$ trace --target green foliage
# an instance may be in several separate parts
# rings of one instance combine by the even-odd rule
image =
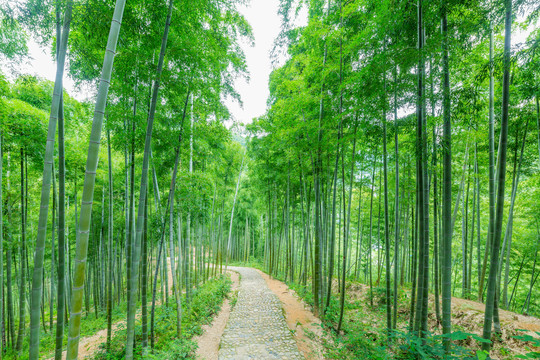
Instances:
[[[17,99],[24,101],[39,109],[46,111],[50,111],[52,99],[54,84],[53,82],[41,79],[37,77],[28,75],[24,75],[17,78],[12,88],[12,96]]]
[[[90,337],[107,327],[107,321],[104,312],[100,312],[98,317],[94,316],[94,314],[86,314],[81,323],[81,337]],[[49,325],[47,322],[47,332],[41,326],[40,330],[40,353],[44,354],[44,358],[49,358],[54,356],[55,342],[56,341],[54,327],[52,333],[49,329]],[[7,360],[23,359],[28,359],[29,338],[25,336],[21,354],[13,349],[8,349],[3,358]],[[118,322],[125,318],[125,314],[127,306],[126,302],[122,302],[117,305],[112,313],[113,322]],[[64,346],[67,345],[67,337],[64,337]],[[56,319],[56,314],[53,315]]]
[[[193,292],[193,298],[190,304],[188,311],[184,313],[183,320],[186,324],[182,327],[189,333],[197,335],[201,333],[201,325],[209,323],[213,316],[220,310],[223,299],[229,294],[232,283],[229,277],[221,275],[219,278],[210,280],[203,286]]]
[[[12,60],[19,59],[28,53],[27,42],[28,36],[21,26],[20,22],[15,18],[14,11],[15,9],[8,4],[2,2],[0,5],[0,59],[8,59]]]
[[[537,348],[536,349],[540,348],[540,332],[536,332],[537,337],[534,337],[528,334],[518,335],[520,336],[515,336],[513,337],[517,339],[525,342],[531,345],[526,348],[529,352],[527,354],[523,355],[517,355],[516,358],[523,359],[540,359],[540,351],[533,351],[532,352],[531,347]],[[527,331],[525,330],[520,330],[523,331]]]
[[[143,355],[143,350],[140,345],[142,333],[140,323],[135,328],[135,340],[138,345],[134,350],[136,359],[194,359],[194,354],[197,347],[191,337],[201,334],[202,330],[201,326],[210,323],[214,315],[220,310],[222,302],[230,292],[232,282],[229,277],[223,275],[216,278],[211,279],[193,291],[190,306],[185,308],[187,302],[183,301],[182,332],[182,338],[176,338],[176,308],[172,304],[168,307],[164,305],[156,306],[156,329],[156,346],[154,352]],[[122,326],[114,333],[110,351],[106,351],[105,344],[101,345],[100,351],[94,356],[94,360],[110,360],[123,359],[125,355],[126,328]]]
[[[335,329],[339,315],[339,300],[337,296],[332,296],[329,306],[325,310],[324,317],[322,317],[322,322],[323,326],[331,340],[327,338],[322,340],[325,348],[325,358],[332,359],[385,359],[386,357],[384,342],[385,337],[380,333],[378,329],[360,321],[346,321],[342,328],[343,334],[339,335],[335,333]],[[288,285],[309,305],[313,305],[313,295],[309,286],[307,287],[292,283]],[[348,304],[347,306],[348,310],[354,309],[354,305]]]
[[[5,142],[3,146],[5,150],[17,151],[23,147],[32,161],[32,165],[38,168],[43,161],[42,158],[45,148],[45,130],[48,117],[46,112],[24,101],[16,99],[8,99],[3,101],[4,106],[0,107],[0,122],[1,130],[4,136]]]
[[[397,342],[397,348],[396,359],[410,360],[417,359],[476,359],[476,353],[472,350],[455,345],[452,346],[451,354],[447,355],[441,341],[441,336],[435,336],[428,334],[421,338],[410,332],[401,332],[397,331],[393,333],[392,340]],[[469,337],[473,338],[477,340],[482,338],[476,335],[459,332],[453,332],[449,337],[455,341],[467,339]]]
[[[197,348],[197,344],[193,340],[189,339],[182,338],[170,341],[167,345],[168,349],[156,354],[149,354],[145,355],[145,358],[150,359],[174,360],[189,359],[194,359],[194,354]]]

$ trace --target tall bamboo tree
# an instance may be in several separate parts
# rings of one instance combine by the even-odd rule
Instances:
[[[102,128],[114,59],[126,0],[117,0],[116,3],[107,43],[95,107],[90,138],[83,191],[80,218],[79,217],[78,237],[76,243],[76,254],[71,303],[71,311],[69,325],[67,360],[76,360],[78,355],[83,299],[83,293],[85,281],[85,274],[93,199]]]
[[[107,139],[108,161],[108,171],[109,193],[109,206],[108,213],[109,211],[108,228],[108,253],[107,290],[107,348],[110,349],[112,333],[112,291],[113,281],[112,277],[113,271],[113,250],[112,252],[113,244],[114,218],[113,213],[113,186],[112,163],[111,145],[110,134],[110,129],[107,129]],[[144,302],[147,299],[143,299]]]
[[[43,288],[44,256],[50,193],[55,136],[63,89],[62,83],[72,10],[72,1],[68,1],[65,12],[61,43],[58,53],[56,75],[49,121],[44,160],[44,164],[39,217],[38,224],[38,231],[34,256],[34,270],[33,274],[31,302],[29,360],[38,359],[39,353],[39,330],[40,312]]]
[[[491,340],[492,327],[495,303],[496,301],[498,267],[500,246],[502,230],[505,190],[507,148],[508,136],[509,103],[510,93],[510,63],[512,11],[512,0],[505,0],[505,37],[503,59],[503,87],[502,106],[501,127],[499,157],[497,171],[497,199],[495,211],[495,215],[494,234],[491,246],[490,267],[489,271],[483,334],[484,339]],[[482,342],[482,349],[488,351],[491,346],[491,342]]]
[[[129,360],[133,359],[134,340],[135,332],[135,317],[137,297],[140,253],[144,221],[144,213],[147,190],[149,158],[153,125],[155,114],[166,48],[173,6],[173,1],[169,0],[169,7],[162,40],[156,75],[153,86],[152,93],[152,98],[148,117],[142,168],[139,201],[137,217],[135,240],[135,246],[133,249],[130,279],[129,278],[131,295],[129,297],[126,332],[127,330],[126,353],[125,358]]]
[[[452,233],[453,229],[451,208],[452,204],[452,162],[451,139],[451,108],[450,87],[449,64],[448,35],[448,27],[447,16],[448,0],[441,0],[442,36],[443,84],[443,136],[442,140],[443,162],[443,173],[442,230],[442,284],[441,288],[442,298],[442,332],[444,335],[443,342],[447,354],[450,350],[451,317],[452,275]]]

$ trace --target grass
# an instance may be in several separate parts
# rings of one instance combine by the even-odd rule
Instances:
[[[354,319],[350,317],[360,305],[359,301],[346,301],[345,310],[347,314],[346,319],[342,325],[342,334],[338,335],[335,331],[339,317],[339,300],[336,296],[332,295],[328,308],[326,309],[325,316],[321,319],[326,335],[323,339],[323,343],[326,359],[386,359],[386,355],[383,338],[380,330],[371,323],[366,324],[362,319]],[[288,283],[289,286],[310,305],[313,306],[313,295],[309,286],[305,287],[301,285],[293,283]]]
[[[107,327],[107,320],[105,311],[98,311],[98,315],[97,319],[93,309],[84,316],[81,322],[81,337],[88,337]],[[54,356],[56,336],[56,325],[54,322],[52,332],[49,328],[49,324],[47,321],[47,332],[40,326],[40,354],[47,354],[42,357],[49,358]],[[7,349],[2,358],[8,360],[14,359],[23,360],[28,359],[29,345],[29,329],[26,329],[26,333],[23,342],[21,352],[19,353],[13,349]],[[125,317],[127,306],[127,302],[123,301],[118,304],[116,304],[112,313],[112,319],[113,323],[121,320]],[[63,343],[65,350],[67,343],[68,322],[65,322],[64,338]],[[28,324],[29,318],[28,315],[26,324]],[[49,318],[46,313],[46,318]],[[56,320],[56,313],[54,317]]]
[[[192,337],[202,334],[202,325],[210,323],[213,317],[220,309],[223,301],[230,292],[232,282],[228,276],[221,276],[210,280],[193,291],[190,305],[186,307],[185,296],[182,301],[182,334],[180,338],[176,338],[176,305],[171,302],[170,306],[162,305],[156,307],[156,327],[155,331],[156,345],[153,353],[148,353],[143,356],[143,350],[140,345],[142,338],[142,330],[140,320],[137,320],[135,359],[166,359],[170,360],[185,359],[193,359],[197,346]],[[119,329],[113,336],[110,352],[105,350],[104,343],[94,358],[96,360],[110,360],[123,359],[125,354],[126,329]]]
[[[351,295],[351,291],[347,292],[344,311],[344,320],[339,334],[335,331],[339,318],[339,294],[332,294],[329,304],[321,320],[325,331],[325,335],[322,340],[325,351],[325,359],[400,359],[404,360],[433,359],[482,359],[483,354],[458,345],[454,345],[452,355],[445,357],[440,335],[427,334],[425,338],[421,338],[408,332],[406,326],[408,319],[406,311],[399,314],[398,319],[401,329],[392,334],[390,340],[386,331],[386,290],[383,286],[373,287],[373,306],[370,305],[368,292],[356,297]],[[309,280],[307,287],[294,283],[287,283],[309,305],[313,306],[313,296]],[[410,301],[405,289],[400,289],[398,293],[399,303],[406,307]],[[452,335],[457,342],[464,337],[469,338],[474,335],[461,332]],[[347,288],[357,284],[347,281]]]

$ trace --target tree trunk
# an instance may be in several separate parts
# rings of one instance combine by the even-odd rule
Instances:
[[[109,193],[109,199],[108,240],[108,249],[107,294],[107,349],[110,349],[112,333],[112,305],[113,269],[113,253],[112,249],[113,245],[113,232],[114,228],[113,205],[113,187],[112,164],[111,144],[110,135],[110,129],[107,129],[108,160],[108,171]]]
[[[169,8],[164,31],[158,63],[156,77],[153,84],[152,100],[148,116],[143,162],[142,167],[140,192],[136,226],[135,243],[133,250],[132,263],[130,283],[130,288],[131,294],[129,298],[127,320],[126,330],[127,334],[126,349],[126,359],[129,360],[133,359],[133,355],[135,332],[135,323],[136,299],[138,284],[139,262],[143,228],[144,222],[144,211],[146,199],[146,191],[148,179],[148,170],[149,158],[154,118],[157,105],[157,101],[166,47],[173,6],[173,0],[169,0]]]
[[[418,172],[417,177],[419,201],[419,211],[418,215],[419,227],[419,238],[418,287],[416,313],[415,330],[422,338],[427,330],[429,275],[429,229],[428,225],[429,213],[429,187],[427,173],[427,143],[424,90],[425,90],[424,78],[425,64],[423,52],[424,42],[423,11],[423,0],[418,0],[418,46],[419,54],[418,71],[417,116],[417,154]]]
[[[57,297],[57,307],[55,356],[55,360],[61,360],[64,334],[64,318],[66,302],[66,286],[65,282],[66,278],[65,253],[66,246],[65,235],[65,156],[64,133],[64,125],[63,100],[61,99],[60,103],[58,125],[59,168],[59,192],[58,215],[58,244]]]
[[[393,320],[392,329],[397,329],[397,313],[398,285],[400,256],[399,237],[399,230],[400,232],[399,223],[400,206],[399,197],[399,138],[398,140],[399,131],[397,109],[398,105],[397,100],[397,68],[396,66],[394,76],[394,127],[395,135],[394,133],[395,149],[395,210],[394,208],[395,216],[395,232],[394,236],[395,246],[394,282],[393,293]]]
[[[385,270],[386,278],[385,276],[386,284],[386,314],[387,330],[389,338],[391,337],[391,330],[393,329],[392,322],[392,306],[391,297],[390,250],[390,241],[389,218],[388,193],[388,171],[387,148],[387,135],[386,114],[386,110],[383,110],[383,117],[382,121],[383,129],[383,161],[384,183],[384,225],[385,247],[385,264],[386,268]],[[383,109],[386,109],[386,100],[384,98]],[[399,197],[399,193],[396,193],[395,197]],[[385,82],[385,88],[386,86],[386,80]],[[398,294],[394,294],[395,297]]]
[[[537,259],[538,251],[540,247],[540,229],[538,221],[537,222],[537,234],[538,238],[537,245],[536,245],[534,258],[532,271],[530,284],[528,294],[522,309],[521,312],[528,315],[531,296],[535,280],[535,274]]]
[[[507,308],[509,309],[512,303],[519,281],[520,276],[526,259],[526,255],[524,255],[521,262],[516,278],[516,279],[512,292],[510,299],[508,303]]]
[[[510,91],[509,92],[510,70],[511,26],[512,18],[512,0],[505,0],[506,15],[505,18],[505,38],[503,62],[504,73],[503,76],[503,89],[502,108],[500,146],[500,157],[497,172],[497,198],[495,218],[495,224],[493,240],[491,251],[491,258],[486,301],[486,306],[483,333],[484,339],[491,340],[492,325],[496,298],[497,284],[498,265],[503,218],[506,171],[506,158],[508,135],[508,114]],[[486,351],[490,350],[490,343],[482,343],[482,349]]]
[[[529,118],[527,118],[521,148],[519,162],[516,169],[514,165],[515,176],[513,180],[510,207],[505,233],[503,244],[503,249],[506,243],[506,262],[504,283],[503,292],[503,303],[506,310],[509,310],[508,291],[510,264],[510,255],[512,240],[513,217],[515,201],[520,179],[520,174],[526,140],[528,130]],[[499,272],[502,268],[502,257],[499,265],[500,269]],[[516,151],[517,149],[517,143],[516,145]]]
[[[225,270],[227,270],[227,268],[231,251],[232,229],[233,231],[233,221],[235,208],[240,182],[241,177],[244,163],[245,154],[244,154],[238,176],[235,193],[231,212],[231,216],[229,230],[227,245],[226,254],[226,263]]]
[[[336,219],[337,215],[336,206],[337,178],[340,150],[341,133],[342,131],[340,122],[338,133],[336,155],[333,177],[333,184],[332,189],[333,193],[332,198],[332,219],[330,240],[328,252],[328,281],[329,285],[327,289],[326,299],[324,311],[325,313],[329,306],[331,297],[332,282],[334,266],[335,243],[336,235]]]
[[[442,284],[441,288],[442,298],[442,333],[448,336],[451,332],[451,312],[452,272],[452,220],[451,216],[452,194],[452,176],[451,129],[451,120],[450,113],[451,109],[450,86],[448,49],[447,0],[442,0],[442,47],[443,69],[443,137],[442,141],[443,157],[443,186],[442,219],[443,230],[442,237]],[[447,336],[442,338],[446,354],[450,353],[450,338]]]
[[[357,124],[355,123],[354,127],[354,131],[353,146],[351,160],[351,169],[349,185],[350,186],[349,193],[348,205],[346,223],[346,229],[344,234],[343,249],[343,255],[342,276],[340,296],[340,312],[337,330],[338,335],[342,326],[344,308],[345,296],[345,285],[347,269],[347,250],[350,231],[351,208],[353,187],[354,175],[355,164],[356,146],[356,140]],[[344,169],[343,171],[343,178],[344,176]],[[343,183],[343,188],[345,185]],[[387,278],[390,276],[388,274]]]
[[[153,349],[155,344],[154,333],[155,307],[156,302],[157,282],[161,260],[161,255],[163,250],[165,230],[165,225],[166,225],[164,217],[162,216],[161,238],[159,243],[157,260],[156,261],[156,267],[154,276],[152,296],[150,330],[151,348]],[[190,89],[188,88],[187,94],[185,100],[179,135],[178,142],[175,152],[175,164],[174,166],[166,209],[166,213],[169,208],[173,204],[174,198],[171,197],[173,193],[173,187],[175,187],[177,174],[178,172],[180,157],[180,151],[183,135],[184,124],[187,111],[187,107],[190,95]],[[180,236],[182,227],[179,225],[179,236]],[[157,196],[159,197],[159,192],[156,192]],[[181,251],[179,251],[179,256],[181,256]],[[178,266],[181,270],[181,265]]]
[[[370,207],[370,228],[369,233],[368,252],[367,256],[369,277],[370,299],[370,304],[373,308],[373,297],[372,266],[372,243],[373,221],[373,201],[374,193],[375,171],[376,166],[375,161],[377,157],[378,147],[376,147],[374,160],[373,161],[372,180],[371,184]]]
[[[176,333],[177,338],[180,338],[181,334],[181,320],[182,316],[181,299],[181,294],[178,282],[177,281],[175,263],[175,256],[173,239],[174,233],[174,229],[173,225],[174,221],[174,206],[170,206],[169,212],[170,216],[169,221],[169,250],[170,254],[169,258],[171,270],[174,293],[177,308],[176,325],[177,330]],[[178,221],[178,232],[181,232],[182,230]],[[170,198],[174,199],[174,185],[173,188],[173,194]]]
[[[72,6],[72,1],[68,1],[66,7],[60,47],[58,51],[56,75],[48,129],[45,153],[39,217],[38,224],[38,231],[34,256],[34,269],[32,283],[32,290],[30,312],[30,333],[29,360],[38,359],[39,355],[39,331],[40,311],[42,296],[45,242],[47,230],[47,221],[50,196],[51,179],[55,136],[56,129],[63,89],[62,83],[69,30],[71,20]],[[18,340],[17,348],[20,350],[20,344]]]
[[[494,78],[493,74],[494,70],[494,42],[493,25],[491,25],[490,38],[490,73],[489,96],[489,168],[489,218],[488,233],[482,267],[480,274],[480,280],[478,290],[478,301],[482,302],[483,298],[485,275],[487,267],[487,263],[489,252],[492,246],[492,240],[494,235],[495,213],[495,174],[494,141]]]
[[[25,259],[26,255],[25,253],[26,243],[25,236],[26,238],[25,207],[24,176],[24,158],[23,147],[20,150],[20,190],[21,200],[20,204],[21,210],[21,242],[19,246],[20,259],[19,264],[20,269],[19,276],[19,325],[17,337],[16,348],[17,352],[21,352],[24,335],[25,321],[25,297],[26,299],[25,290],[26,279],[25,270]],[[37,327],[39,332],[39,307],[33,312],[37,312],[38,320]],[[41,296],[41,288],[40,290],[39,296]]]
[[[437,159],[437,143],[435,125],[433,128],[433,170],[432,174],[433,178],[433,230],[434,238],[433,242],[434,248],[434,281],[435,309],[437,325],[438,327],[441,321],[439,294],[439,250],[438,217],[438,198]]]
[[[67,360],[77,360],[80,334],[80,326],[85,273],[88,245],[88,240],[96,173],[97,168],[102,127],[114,58],[124,8],[125,0],[117,0],[109,34],[109,38],[105,55],[100,83],[97,96],[88,153],[79,227],[76,248],[75,270],[71,303],[71,314],[69,322],[69,333],[67,355]]]

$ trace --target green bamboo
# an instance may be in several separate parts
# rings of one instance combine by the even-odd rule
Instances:
[[[498,290],[497,281],[499,254],[502,230],[505,190],[507,146],[508,136],[509,107],[510,89],[511,41],[512,5],[512,0],[505,0],[505,37],[503,61],[503,90],[502,105],[501,128],[499,152],[500,156],[497,171],[497,197],[495,211],[494,233],[491,245],[490,267],[489,271],[483,332],[484,339],[491,340],[492,327],[494,320],[498,300],[496,294]],[[482,344],[482,350],[489,351],[491,346],[491,342],[486,342]]]
[[[142,287],[141,291],[142,305],[142,339],[143,355],[146,355],[147,351],[148,343],[148,303],[147,299],[148,279],[148,206],[149,208],[148,199],[148,191],[146,201],[144,217],[145,217],[144,222],[143,243],[142,246],[142,274],[141,279]]]
[[[138,283],[139,261],[144,221],[144,212],[146,197],[146,190],[148,179],[148,172],[149,156],[153,125],[163,65],[173,6],[173,0],[170,0],[167,18],[163,35],[155,82],[154,83],[151,103],[148,117],[145,144],[142,168],[139,202],[136,227],[135,244],[132,255],[131,276],[128,280],[130,283],[130,294],[128,303],[127,326],[127,338],[125,359],[129,360],[133,359],[133,354],[135,330],[135,318]]]
[[[58,215],[58,269],[57,274],[58,278],[57,293],[57,312],[56,333],[55,360],[61,360],[64,334],[64,326],[66,294],[66,290],[65,277],[66,279],[65,252],[66,247],[65,238],[65,166],[64,131],[63,102],[61,99],[59,112],[58,131],[59,163],[59,192]]]
[[[25,204],[24,177],[24,152],[22,147],[20,150],[20,199],[21,207],[20,205],[21,227],[21,235],[19,247],[19,265],[20,269],[19,278],[19,326],[17,334],[17,339],[15,348],[19,353],[21,350],[23,341],[25,325],[25,321],[26,277],[25,273],[26,269],[24,260],[26,256],[25,252],[26,246],[26,227]],[[39,306],[37,310],[39,317]]]
[[[161,261],[161,255],[163,250],[164,244],[165,225],[166,225],[163,215],[161,218],[162,223],[161,230],[161,238],[159,242],[158,252],[154,277],[152,295],[151,311],[150,332],[151,347],[153,350],[155,343],[154,334],[156,294],[157,288],[157,282]],[[168,199],[166,207],[166,213],[170,207],[168,206],[174,205],[172,195],[175,187],[177,174],[178,172],[180,156],[180,152],[183,136],[184,123],[186,116],[187,107],[190,95],[190,90],[188,86],[188,89],[184,105],[183,115],[181,121],[178,142],[175,153],[175,160]],[[156,192],[156,196],[159,197],[159,191],[157,191],[157,178],[155,184]],[[181,237],[181,231],[179,231],[177,236]],[[181,270],[180,259],[178,269]],[[181,251],[179,251],[179,259],[181,256]],[[179,226],[179,230],[183,227]],[[181,275],[177,278],[181,279]],[[144,334],[143,336],[143,342],[144,340]]]
[[[0,329],[4,329],[4,298],[3,296],[4,290],[3,286],[4,282],[3,273],[3,201],[2,194],[3,160],[3,150],[2,146],[3,140],[3,136],[0,132]],[[0,339],[0,359],[2,359],[3,355],[4,348],[3,347],[4,343],[3,339]]]
[[[174,242],[173,244],[174,230],[173,226],[174,220],[173,214],[174,212],[174,205],[169,207],[169,213],[170,216],[169,221],[169,239],[170,265],[172,276],[173,286],[175,299],[177,308],[176,325],[176,335],[179,339],[181,335],[181,321],[182,317],[181,298],[181,293],[179,285],[177,281],[175,259]],[[174,202],[174,184],[172,190],[172,194],[171,198]],[[178,226],[178,232],[180,233],[182,230],[180,226]],[[179,253],[181,250],[179,247]]]
[[[242,171],[244,164],[245,152],[244,154],[238,176],[233,204],[231,212],[231,216],[230,223],[228,239],[226,253],[226,263],[225,270],[227,270],[231,249],[232,234],[233,222],[235,207],[236,202],[237,198]]]
[[[100,142],[104,115],[116,48],[125,4],[125,0],[117,0],[111,25],[105,54],[100,83],[97,96],[90,138],[87,161],[78,231],[78,238],[76,242],[76,253],[72,292],[67,354],[66,360],[75,360],[78,356],[78,351],[83,300],[83,294],[88,246],[88,242],[96,173],[98,162]]]
[[[442,300],[442,333],[448,336],[442,338],[446,354],[449,354],[451,344],[449,336],[451,332],[451,289],[452,257],[452,229],[453,231],[451,212],[452,193],[451,156],[451,123],[450,114],[451,106],[449,72],[448,41],[447,8],[447,0],[442,0],[442,35],[443,79],[443,119],[444,119],[442,144],[443,154],[443,188],[442,211],[442,284],[441,288]]]
[[[394,289],[393,304],[393,318],[392,329],[397,329],[397,315],[398,307],[397,302],[398,286],[399,264],[400,255],[399,254],[399,216],[400,212],[399,207],[399,148],[398,134],[399,136],[399,128],[397,112],[397,67],[396,65],[394,76],[395,83],[394,94],[394,116],[395,138],[395,207],[394,205],[395,218],[394,222],[395,228],[395,255],[394,284],[393,291]]]
[[[110,136],[110,129],[107,129],[108,160],[108,169],[109,191],[109,204],[108,237],[108,260],[107,283],[107,349],[110,349],[112,333],[112,302],[113,262],[112,244],[113,234],[113,220],[114,222],[113,213],[113,188],[112,165],[111,145]]]
[[[58,53],[56,77],[54,88],[45,150],[43,175],[40,210],[38,224],[38,231],[34,256],[34,269],[32,283],[31,303],[30,312],[30,335],[29,358],[30,360],[38,359],[39,353],[39,332],[40,311],[43,285],[44,255],[45,244],[47,229],[47,222],[50,194],[51,181],[54,146],[56,128],[63,86],[62,83],[69,30],[71,20],[72,8],[72,1],[68,1],[64,17],[64,21],[60,48]]]

